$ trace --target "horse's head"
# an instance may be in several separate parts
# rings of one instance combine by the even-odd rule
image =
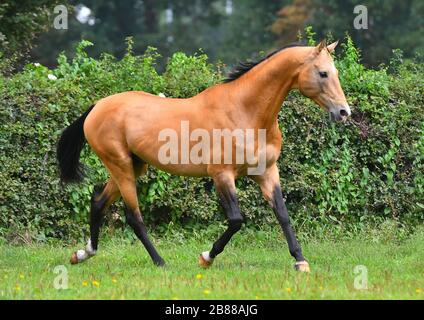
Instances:
[[[338,41],[328,46],[324,40],[316,47],[311,49],[313,52],[304,64],[299,69],[296,86],[302,94],[312,99],[325,110],[330,113],[330,119],[337,121],[344,121],[350,116],[351,111],[339,81],[338,75],[338,71],[335,66],[331,53],[336,49]]]

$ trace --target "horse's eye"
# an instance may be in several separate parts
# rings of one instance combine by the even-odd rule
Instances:
[[[328,78],[328,73],[326,72],[319,72],[320,77],[323,78]]]

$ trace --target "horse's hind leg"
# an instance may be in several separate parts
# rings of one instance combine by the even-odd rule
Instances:
[[[243,220],[240,210],[236,194],[234,175],[229,172],[222,172],[213,176],[214,183],[219,197],[228,219],[228,228],[214,244],[210,252],[203,252],[199,257],[199,266],[206,268],[212,265],[214,258],[223,251],[225,247],[235,233],[237,233],[241,228]]]
[[[137,158],[128,156],[120,159],[119,161],[110,162],[105,164],[108,168],[112,176],[116,182],[120,191],[122,197],[125,203],[125,213],[127,222],[132,228],[139,239],[141,241],[151,257],[154,263],[159,266],[163,266],[165,263],[147,236],[147,230],[144,224],[141,213],[139,208],[136,187],[136,178],[147,170],[147,165]]]
[[[118,199],[120,194],[117,184],[111,178],[107,183],[104,188],[95,187],[91,198],[90,221],[90,239],[89,239],[85,249],[79,250],[73,254],[70,261],[74,264],[82,262],[95,255],[98,245],[98,240],[100,228],[101,224],[102,224],[106,209],[114,202]]]

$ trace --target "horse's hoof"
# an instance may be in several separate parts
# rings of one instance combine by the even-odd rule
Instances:
[[[213,259],[212,259],[209,261],[204,258],[202,254],[200,254],[199,257],[198,262],[200,267],[204,268],[208,268],[212,265],[213,261]]]
[[[162,259],[161,259],[157,261],[154,261],[154,264],[159,267],[164,267],[165,265],[165,261]]]
[[[77,264],[83,262],[88,259],[94,256],[95,252],[90,253],[85,250],[78,250],[72,254],[70,261],[71,264]]]
[[[310,268],[308,262],[306,261],[305,261],[296,262],[296,263],[294,267],[296,271],[309,273],[310,272]]]
[[[74,265],[74,264],[78,264],[79,260],[78,262],[78,257],[76,252],[74,252],[71,257],[70,259],[70,263]]]

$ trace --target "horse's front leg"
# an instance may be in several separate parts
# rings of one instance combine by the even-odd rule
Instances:
[[[272,208],[280,224],[288,244],[290,253],[296,260],[295,269],[299,271],[306,272],[310,271],[309,265],[303,256],[302,251],[291,225],[288,213],[282,194],[278,169],[276,163],[268,168],[264,174],[259,176],[251,176],[259,185],[265,198]]]
[[[207,251],[202,253],[199,258],[199,265],[203,267],[209,267],[212,263],[215,257],[223,251],[226,245],[234,234],[239,231],[242,225],[243,219],[242,215],[241,215],[237,198],[233,172],[221,172],[213,175],[214,184],[220,200],[228,219],[228,228],[214,244],[210,252]]]

